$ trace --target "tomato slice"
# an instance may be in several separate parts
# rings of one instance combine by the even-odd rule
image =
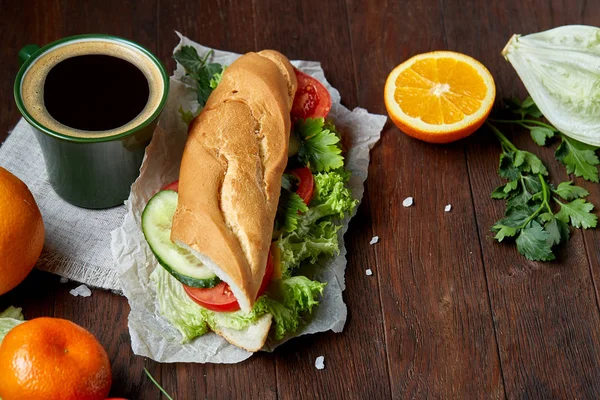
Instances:
[[[167,185],[160,190],[172,190],[178,192],[178,189],[179,181],[177,180]]]
[[[313,196],[314,188],[314,179],[313,175],[308,167],[302,167],[290,171],[290,175],[291,174],[298,178],[299,182],[296,192],[303,200],[308,206]]]
[[[293,104],[291,114],[293,120],[300,119],[323,117],[327,116],[331,108],[332,103],[330,94],[323,84],[316,79],[294,68],[296,74],[298,85]]]
[[[212,311],[223,312],[232,312],[240,309],[239,305],[228,284],[223,281],[212,288],[194,288],[183,285],[185,291],[192,300],[201,306]],[[259,291],[258,296],[262,295],[270,283],[273,273],[273,258],[271,252],[269,251],[265,273]]]

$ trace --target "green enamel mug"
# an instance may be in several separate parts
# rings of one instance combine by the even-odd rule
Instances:
[[[85,34],[65,38],[41,47],[27,44],[19,53],[20,67],[14,85],[14,94],[17,106],[24,118],[32,126],[43,153],[49,180],[56,193],[66,201],[80,207],[96,209],[107,208],[122,204],[129,196],[131,185],[137,178],[147,145],[151,139],[168,96],[169,79],[165,69],[156,56],[135,42],[115,36],[99,34]]]

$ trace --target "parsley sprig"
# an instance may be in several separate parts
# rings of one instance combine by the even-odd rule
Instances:
[[[494,238],[500,242],[512,237],[516,242],[517,250],[528,259],[536,261],[549,261],[555,259],[552,247],[570,239],[569,225],[578,228],[588,229],[597,225],[597,216],[592,213],[593,205],[583,199],[589,194],[586,189],[573,185],[570,181],[560,183],[556,188],[548,182],[548,171],[542,161],[534,154],[519,149],[502,134],[498,128],[488,122],[487,125],[491,128],[501,145],[502,151],[500,158],[498,174],[509,182],[493,190],[491,197],[495,199],[503,199],[507,201],[505,216],[493,225],[492,230],[496,234]]]
[[[558,137],[562,140],[555,152],[555,158],[561,162],[566,167],[567,173],[577,176],[596,183],[600,182],[598,170],[597,166],[600,162],[596,154],[597,147],[585,144],[569,137],[558,131],[555,127],[548,123],[540,120],[543,116],[541,112],[531,97],[527,97],[522,103],[517,99],[510,99],[506,100],[506,104],[511,112],[521,118],[517,119],[490,119],[492,123],[515,124],[524,128],[528,129],[534,142],[540,146],[544,146],[548,144],[548,140]]]
[[[296,122],[294,131],[300,140],[300,147],[297,156],[301,163],[310,167],[313,172],[325,172],[344,167],[344,159],[340,143],[340,136],[335,130],[334,125],[322,118],[308,118]]]
[[[211,49],[202,59],[199,55],[196,49],[191,46],[183,46],[172,56],[176,61],[185,68],[186,73],[196,84],[198,108],[195,112],[186,111],[180,106],[179,111],[183,121],[189,124],[194,117],[201,111],[213,90],[217,87],[221,80],[223,72],[226,67],[220,64],[208,62],[214,53]]]

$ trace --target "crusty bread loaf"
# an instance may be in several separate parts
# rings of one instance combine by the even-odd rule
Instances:
[[[297,85],[293,68],[286,57],[272,50],[250,53],[240,57],[225,70],[221,82],[211,95],[201,113],[191,124],[180,170],[178,207],[174,217],[171,237],[174,242],[189,249],[223,280],[229,284],[242,310],[251,311],[264,275],[281,186],[281,178],[287,163],[287,150],[291,126],[290,112]]]

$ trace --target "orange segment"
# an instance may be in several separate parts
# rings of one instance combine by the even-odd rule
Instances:
[[[439,51],[415,56],[396,67],[389,75],[385,87],[385,104],[391,118],[399,128],[409,135],[422,140],[435,143],[446,143],[468,136],[481,126],[489,113],[495,99],[495,86],[492,76],[486,68],[476,60],[463,54],[447,51]]]

